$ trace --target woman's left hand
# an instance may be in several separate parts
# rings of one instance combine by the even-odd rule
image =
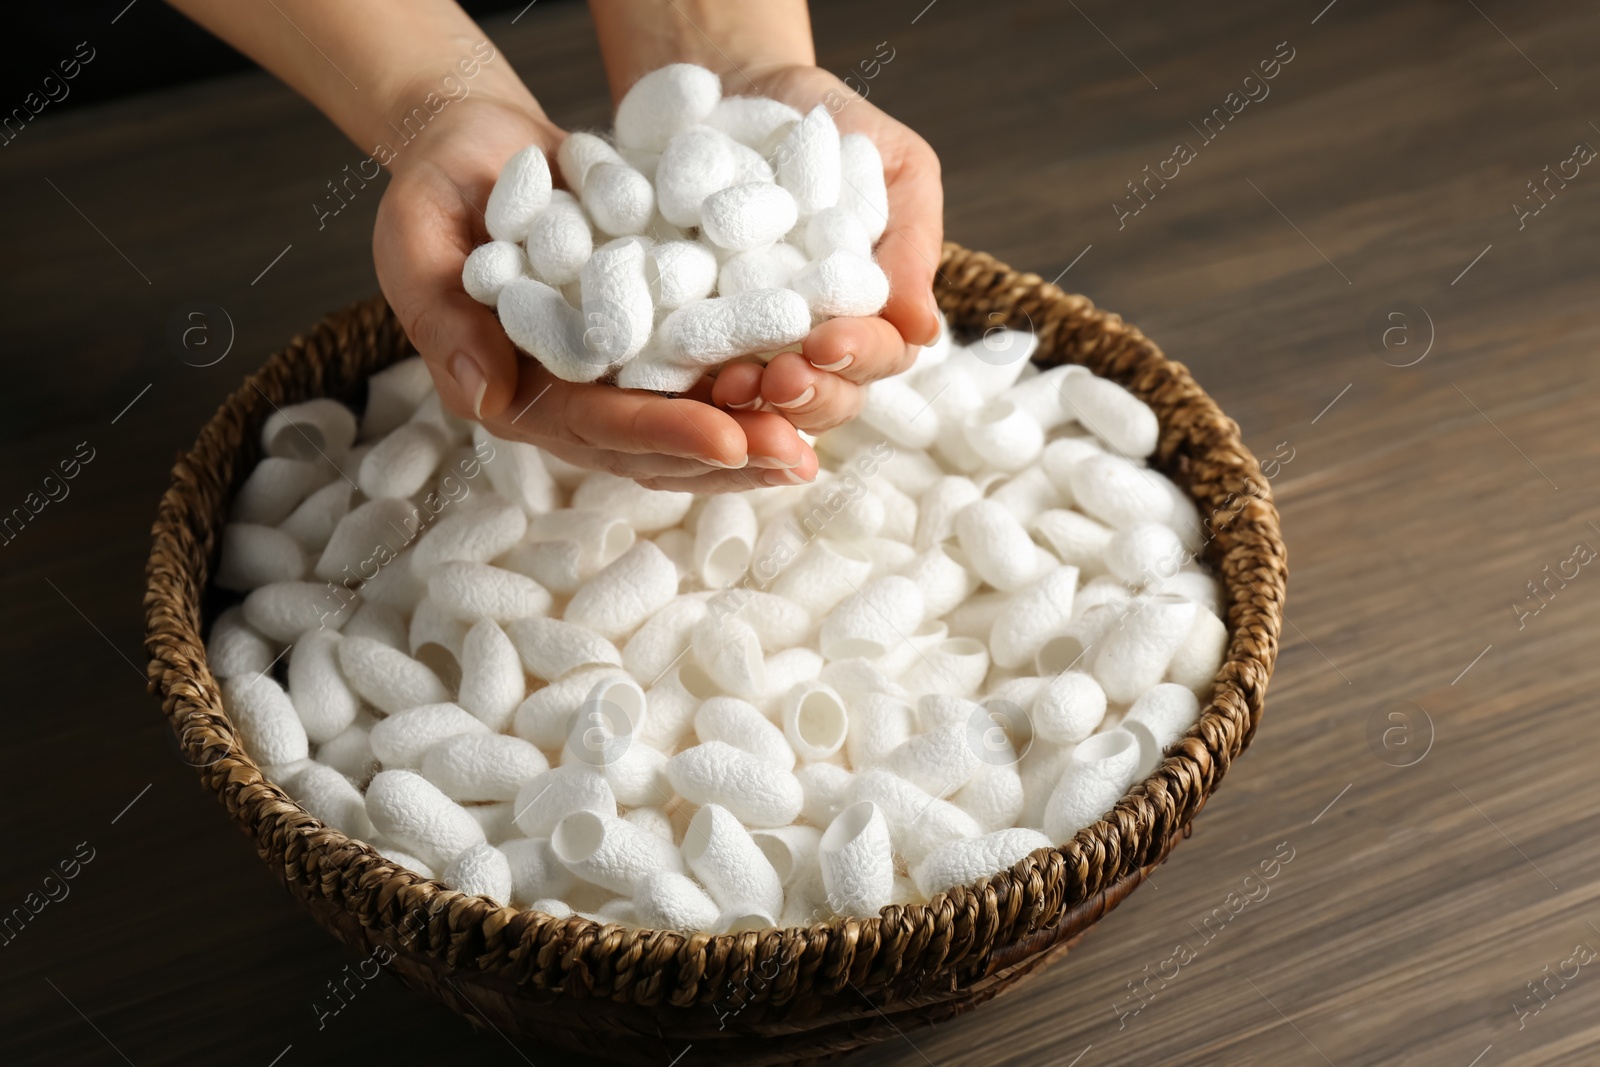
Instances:
[[[804,340],[801,353],[781,353],[764,366],[740,362],[723,367],[711,395],[718,405],[739,410],[763,401],[803,431],[818,433],[851,419],[862,404],[861,386],[908,369],[922,346],[936,339],[941,319],[930,288],[941,256],[943,192],[938,157],[924,139],[847,87],[833,74],[814,66],[784,66],[758,73],[726,75],[724,82],[728,94],[763,95],[786,102],[803,113],[820,104],[828,107],[842,134],[863,133],[872,139],[883,159],[889,206],[888,226],[874,253],[890,284],[890,300],[877,317],[833,319],[816,326]]]

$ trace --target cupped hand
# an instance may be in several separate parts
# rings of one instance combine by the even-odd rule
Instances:
[[[923,138],[845,86],[835,75],[814,66],[785,66],[762,72],[733,73],[723,79],[728,94],[765,95],[789,104],[804,113],[821,103],[828,108],[842,134],[863,133],[873,140],[883,159],[889,206],[888,225],[875,253],[890,282],[889,302],[877,317],[839,318],[820,323],[804,340],[801,353],[782,353],[763,367],[748,363],[724,367],[711,394],[716,403],[737,410],[765,402],[800,429],[817,433],[851,419],[861,409],[861,385],[904,371],[914,362],[919,347],[936,339],[941,318],[930,289],[941,256],[943,195],[938,157]]]
[[[480,94],[453,103],[390,163],[391,180],[379,208],[373,241],[376,270],[383,292],[430,371],[446,406],[459,416],[479,419],[496,436],[533,443],[574,464],[633,478],[652,488],[718,492],[809,481],[817,471],[817,458],[788,421],[769,411],[723,410],[712,404],[713,383],[706,378],[679,399],[604,385],[566,383],[515,350],[493,311],[467,295],[460,279],[467,254],[488,239],[482,212],[504,161],[531,143],[540,143],[551,157],[565,134],[545,118],[531,97],[499,99]]]

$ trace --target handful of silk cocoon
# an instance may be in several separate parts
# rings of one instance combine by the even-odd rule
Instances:
[[[243,598],[213,622],[206,653],[241,745],[305,811],[420,875],[502,906],[687,933],[732,933],[874,915],[987,879],[1099,822],[1195,728],[1228,646],[1221,586],[1198,562],[1199,516],[1178,487],[1147,465],[1160,429],[1150,409],[1120,386],[1078,367],[1035,368],[1029,335],[1007,331],[963,345],[947,328],[906,373],[870,386],[862,418],[819,436],[816,483],[700,498],[583,470],[445,413],[415,358],[374,375],[363,419],[331,399],[283,407],[265,424],[262,459],[244,482],[218,543],[217,585]],[[826,167],[768,162],[752,147],[827,126],[768,101],[727,101],[695,74],[662,74],[662,98],[629,96],[618,116],[619,144],[630,160],[657,151],[656,188],[691,161],[712,177],[673,188],[669,218],[714,229],[729,175],[788,175],[812,207],[839,194]],[[658,329],[630,367],[660,344],[695,359],[673,322],[754,337],[762,330],[738,310],[779,290],[695,297],[660,317],[663,288],[644,265],[687,261],[706,280],[748,254],[677,239],[562,260],[568,281],[539,282],[575,317],[556,287],[625,265],[603,280],[610,303],[653,303]],[[500,232],[550,219],[514,199],[549,194],[537,154],[520,156],[490,219]],[[811,214],[797,286],[820,285],[826,234],[877,235],[822,208]],[[575,189],[625,162],[608,143],[576,134],[561,158]],[[866,150],[845,139],[844,158],[859,171]],[[550,196],[568,221],[580,205]]]
[[[717,75],[693,64],[673,64],[644,75],[618,105],[613,142],[586,131],[571,134],[556,154],[564,190],[558,188],[541,146],[531,144],[505,163],[484,213],[491,240],[470,252],[462,271],[463,288],[475,299],[496,309],[506,334],[518,348],[562,380],[611,384],[666,393],[682,392],[722,363],[748,356],[764,360],[798,342],[818,323],[832,317],[875,315],[888,302],[889,282],[872,253],[887,224],[887,195],[881,155],[865,134],[841,135],[828,108],[820,104],[804,115],[777,100],[723,96]]]

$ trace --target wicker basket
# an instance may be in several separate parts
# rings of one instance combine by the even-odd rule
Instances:
[[[947,244],[937,287],[939,304],[960,325],[983,330],[1001,324],[1035,331],[1039,363],[1078,362],[1128,387],[1155,408],[1163,430],[1154,463],[1191,491],[1213,534],[1205,554],[1225,585],[1230,642],[1225,663],[1197,727],[1109,815],[1061,848],[1041,850],[985,883],[944,893],[925,905],[887,907],[878,918],[719,937],[630,929],[494,906],[423,879],[311,817],[271,782],[238,744],[206,662],[202,637],[208,584],[230,498],[258,457],[259,428],[274,406],[328,394],[357,400],[366,375],[411,353],[405,334],[381,298],[332,315],[275,356],[222,406],[177,465],[155,521],[145,600],[150,678],[185,754],[294,896],[334,935],[362,955],[377,954],[402,981],[479,1024],[634,1064],[780,1064],[828,1056],[970,1010],[1060,955],[1164,859],[1253,734],[1276,655],[1286,588],[1285,552],[1266,481],[1234,424],[1178,365],[1133,327],[1031,274],[1019,274],[985,254]]]

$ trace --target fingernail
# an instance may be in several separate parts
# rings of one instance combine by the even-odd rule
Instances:
[[[450,364],[450,373],[463,394],[471,398],[474,417],[481,419],[482,404],[487,392],[488,383],[474,361],[464,353],[455,355]]]
[[[845,369],[853,363],[855,355],[847,353],[844,357],[834,363],[826,364],[817,363],[812,360],[812,366],[819,370],[824,371],[836,372]]]
[[[814,385],[808,385],[804,391],[797,397],[789,401],[783,402],[772,401],[776,407],[783,409],[793,409],[807,404],[815,397],[816,391]]]
[[[787,469],[770,470],[763,475],[763,479],[769,486],[781,486],[805,484],[808,480],[794,470]]]
[[[760,402],[760,398],[758,397],[747,402],[727,405],[730,410],[745,411],[754,410]]]
[[[775,456],[754,456],[749,458],[749,465],[760,468],[785,470],[798,467],[801,461],[787,461]]]
[[[733,463],[725,463],[715,458],[709,457],[701,457],[701,461],[707,465],[723,469],[741,469],[748,465],[750,461],[749,457],[745,456],[740,458],[739,462]]]

